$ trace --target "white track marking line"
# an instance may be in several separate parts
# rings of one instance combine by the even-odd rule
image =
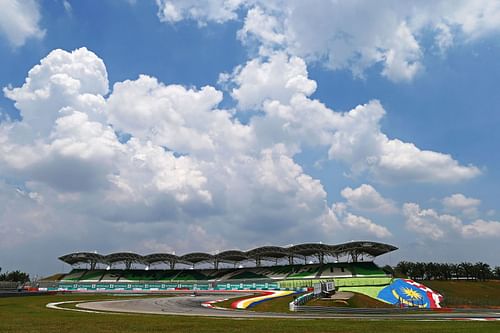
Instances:
[[[54,302],[46,304],[46,308],[61,310],[70,311],[82,312],[91,313],[102,313],[102,312],[90,310],[86,310],[70,308],[59,307],[59,305],[65,304],[76,303],[85,302],[85,300],[78,300],[74,301],[70,301]]]

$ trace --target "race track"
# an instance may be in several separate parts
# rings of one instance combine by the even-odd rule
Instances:
[[[410,320],[500,320],[500,310],[492,310],[450,313],[430,313],[378,314],[342,313],[338,314],[332,313],[280,313],[256,312],[245,310],[223,310],[215,308],[207,308],[202,306],[202,303],[218,300],[222,298],[245,296],[245,293],[240,293],[208,294],[194,297],[192,296],[185,296],[139,299],[109,301],[87,302],[77,304],[77,308],[101,312],[109,312],[132,313],[195,316],[218,317],[243,318],[285,318],[290,319],[294,318],[301,319],[321,318],[352,319],[385,320],[391,319]]]

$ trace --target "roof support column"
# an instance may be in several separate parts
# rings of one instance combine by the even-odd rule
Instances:
[[[262,258],[258,257],[256,259],[256,267],[260,267],[261,265],[261,259]]]
[[[318,255],[318,257],[319,263],[323,264],[324,262],[324,253],[322,252],[321,251]]]

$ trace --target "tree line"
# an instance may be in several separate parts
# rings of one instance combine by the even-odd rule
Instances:
[[[488,264],[482,262],[472,263],[468,262],[456,263],[415,262],[401,261],[392,269],[392,273],[396,276],[406,276],[415,280],[476,280],[481,281],[493,279],[500,279],[500,266],[492,267]]]
[[[15,271],[7,272],[0,274],[0,281],[12,282],[25,283],[30,281],[30,279],[29,274],[17,270]],[[0,267],[0,273],[2,269]]]

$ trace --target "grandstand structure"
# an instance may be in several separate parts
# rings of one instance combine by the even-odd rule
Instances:
[[[214,254],[202,252],[194,252],[182,255],[159,253],[144,255],[128,252],[119,252],[106,255],[89,252],[74,252],[58,258],[74,268],[68,273],[57,275],[57,290],[147,290],[190,289],[206,290],[249,289],[281,289],[288,286],[295,288],[311,286],[314,281],[323,280],[332,280],[357,281],[366,284],[374,283],[375,279],[390,279],[391,275],[377,266],[373,261],[376,257],[396,250],[396,246],[370,241],[354,241],[335,245],[317,243],[306,243],[284,247],[276,246],[262,246],[247,251],[229,250]]]
[[[189,265],[194,268],[196,264],[205,263],[212,263],[215,270],[219,269],[219,263],[229,263],[235,265],[247,262],[254,261],[256,267],[261,267],[263,261],[271,261],[277,264],[279,260],[287,259],[289,265],[293,265],[296,259],[303,260],[306,265],[308,258],[314,258],[321,264],[325,263],[325,258],[334,258],[337,263],[340,257],[346,257],[353,262],[357,262],[361,260],[370,261],[378,256],[398,249],[392,245],[368,241],[355,241],[337,245],[331,245],[319,243],[304,243],[287,247],[271,246],[258,247],[247,251],[229,250],[214,254],[202,252],[194,252],[179,256],[166,253],[156,253],[143,256],[132,252],[121,252],[102,255],[97,253],[83,252],[71,253],[58,258],[69,265],[89,264],[92,271],[99,264],[111,266],[118,263],[124,263],[126,269],[131,269],[133,263],[142,264],[149,270],[150,265],[162,263],[168,264],[171,270],[175,269],[176,264],[182,264]]]

